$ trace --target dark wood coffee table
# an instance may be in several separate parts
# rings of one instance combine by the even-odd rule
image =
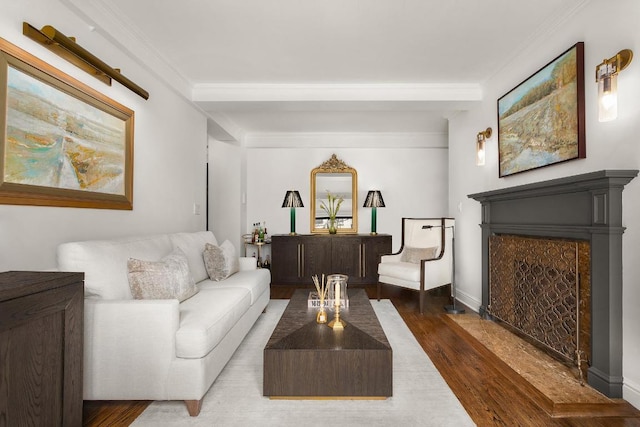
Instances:
[[[340,311],[340,316],[347,324],[343,331],[334,331],[325,324],[316,324],[317,309],[307,307],[308,290],[296,290],[275,329],[264,350],[263,394],[272,398],[304,399],[308,398],[383,399],[392,396],[392,349],[363,289],[349,289],[350,308]],[[328,310],[329,320],[333,318],[333,310]]]

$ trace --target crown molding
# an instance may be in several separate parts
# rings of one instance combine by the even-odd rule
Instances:
[[[448,101],[461,102],[482,100],[482,86],[478,84],[453,84],[449,83],[435,84],[426,84],[422,83],[408,84],[262,84],[232,83],[223,84],[205,83],[201,83],[193,85],[192,100],[196,102],[215,102],[306,101]]]
[[[247,133],[244,138],[244,146],[248,148],[297,148],[301,149],[318,148],[391,148],[395,149],[406,148],[417,148],[448,149],[448,134],[444,132],[340,132],[306,132],[288,133]]]

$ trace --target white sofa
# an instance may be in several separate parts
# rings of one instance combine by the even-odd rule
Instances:
[[[219,282],[209,280],[202,254],[206,243],[218,244],[212,232],[196,232],[158,235],[120,239],[64,243],[59,246],[57,252],[59,270],[85,272],[84,351],[84,400],[185,400],[190,415],[195,416],[199,414],[203,397],[267,305],[270,297],[270,270],[256,268],[255,258],[240,258],[240,271]],[[129,258],[152,261],[158,261],[178,247],[187,255],[189,269],[199,289],[195,295],[179,303],[177,299],[133,299],[128,280],[127,262]]]

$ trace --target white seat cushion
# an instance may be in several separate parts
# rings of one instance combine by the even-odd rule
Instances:
[[[420,282],[420,264],[405,262],[385,262],[378,265],[378,274],[381,276],[388,276],[397,278],[404,281],[413,282]]]
[[[183,358],[202,358],[214,349],[249,308],[251,304],[251,296],[248,290],[241,288],[217,288],[205,290],[201,289],[199,293],[180,304],[180,326],[176,334],[176,356]]]
[[[209,289],[215,289],[232,288],[244,289],[250,292],[251,298],[251,305],[253,305],[264,292],[270,288],[270,271],[267,269],[254,269],[256,270],[240,271],[222,281],[217,282],[210,280],[206,280],[198,283],[198,287],[202,290]]]

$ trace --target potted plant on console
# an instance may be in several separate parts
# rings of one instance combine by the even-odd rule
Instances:
[[[328,229],[330,234],[336,234],[337,232],[336,217],[339,210],[340,206],[344,200],[342,197],[332,195],[327,189],[327,204],[323,200],[321,203],[321,207],[327,214],[329,218]]]

